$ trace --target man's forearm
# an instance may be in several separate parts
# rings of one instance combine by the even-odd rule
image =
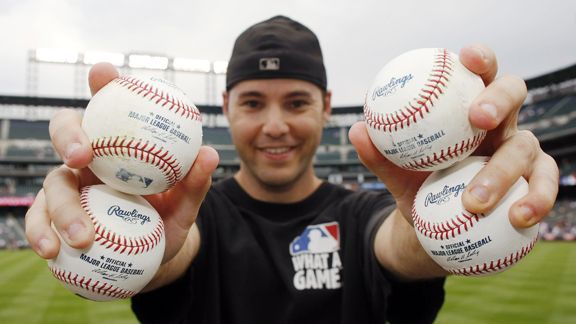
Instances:
[[[150,291],[169,284],[182,276],[186,271],[198,253],[200,242],[200,234],[196,225],[194,224],[190,229],[188,236],[184,244],[178,253],[172,259],[160,266],[160,267],[156,274],[147,286],[141,291],[143,292]]]
[[[435,263],[424,251],[417,238],[414,229],[402,215],[397,208],[391,214],[382,224],[378,230],[375,240],[375,253],[381,265],[401,278],[409,280],[446,276],[448,273]]]

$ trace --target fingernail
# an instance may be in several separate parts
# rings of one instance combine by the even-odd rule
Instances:
[[[477,54],[478,55],[482,58],[482,60],[486,61],[486,56],[484,52],[481,48],[473,46],[474,47],[471,47]]]
[[[484,113],[491,117],[491,118],[496,119],[497,117],[497,110],[495,105],[488,103],[484,103],[480,105],[480,107]]]
[[[489,193],[486,187],[482,186],[474,186],[470,191],[470,192],[475,199],[479,202],[484,204],[488,202],[490,197]]]
[[[66,230],[66,234],[69,240],[71,241],[75,241],[79,239],[79,237],[85,229],[85,227],[83,223],[79,222],[75,222],[70,225]]]
[[[43,238],[39,240],[37,245],[40,253],[44,256],[49,248],[50,242],[48,239],[44,238]]]
[[[534,213],[532,209],[527,206],[523,205],[519,207],[518,208],[517,212],[520,216],[526,223],[530,224],[534,216]]]
[[[81,144],[79,143],[72,143],[68,145],[66,149],[65,156],[66,159],[70,159],[71,157],[74,153],[76,151],[80,148],[81,148]]]

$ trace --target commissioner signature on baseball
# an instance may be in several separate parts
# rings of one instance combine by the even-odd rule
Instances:
[[[454,255],[447,258],[448,263],[449,262],[457,262],[461,263],[462,262],[466,262],[471,260],[478,256],[479,256],[480,252],[479,250],[474,250],[458,255]]]

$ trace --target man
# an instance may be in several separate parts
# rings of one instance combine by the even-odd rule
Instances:
[[[231,135],[241,160],[240,170],[232,178],[211,186],[210,175],[218,163],[216,151],[203,146],[189,174],[170,191],[147,197],[165,220],[167,242],[164,263],[144,293],[133,298],[133,309],[140,320],[146,322],[237,323],[335,323],[432,322],[443,301],[442,278],[447,274],[429,258],[418,243],[410,219],[410,207],[417,190],[428,174],[398,169],[378,153],[370,141],[364,123],[357,123],[350,130],[349,137],[364,164],[388,185],[390,195],[367,192],[351,192],[321,181],[313,172],[313,155],[320,142],[323,127],[330,114],[331,104],[320,47],[315,35],[306,27],[288,18],[279,16],[252,26],[237,38],[229,65],[222,109],[229,121]],[[530,182],[530,192],[512,206],[509,217],[515,226],[526,227],[538,222],[552,207],[558,186],[558,170],[552,158],[544,153],[531,133],[516,130],[516,117],[527,93],[522,80],[508,76],[496,79],[496,61],[492,52],[478,45],[461,50],[461,60],[468,68],[482,77],[488,86],[472,105],[469,119],[476,126],[490,131],[478,153],[493,156],[489,163],[467,188],[463,198],[465,206],[473,212],[483,212],[491,209],[518,178],[524,175]],[[93,229],[79,202],[78,188],[98,181],[86,168],[92,157],[90,145],[80,126],[80,117],[69,111],[62,111],[50,123],[51,139],[66,164],[49,174],[26,218],[27,235],[32,247],[43,259],[56,256],[60,242],[50,227],[51,220],[67,243],[74,247],[85,247],[92,241]],[[90,74],[91,89],[95,92],[118,75],[113,66],[95,65]],[[406,302],[419,306],[406,312]]]

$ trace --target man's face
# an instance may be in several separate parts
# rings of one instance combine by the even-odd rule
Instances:
[[[229,121],[232,138],[242,162],[240,173],[251,181],[255,181],[263,187],[278,188],[286,187],[314,176],[312,162],[315,151],[320,142],[324,124],[330,113],[330,92],[324,94],[315,84],[295,79],[273,79],[269,80],[249,80],[240,82],[224,95],[224,111]]]

